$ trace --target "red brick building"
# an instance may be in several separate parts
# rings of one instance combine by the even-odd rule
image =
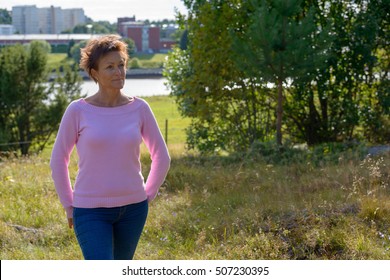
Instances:
[[[149,32],[148,37],[149,35],[149,49],[150,49],[154,52],[159,52],[160,50],[160,28],[158,27],[149,27],[148,32]]]
[[[143,22],[137,22],[134,17],[130,18],[118,18],[117,25],[118,23],[118,32],[121,36],[126,38],[130,38],[134,41],[136,46],[137,52],[162,52],[172,49],[173,42],[166,43],[168,42],[163,43],[160,37],[160,27],[153,26],[144,24]]]
[[[136,22],[136,20],[135,16],[131,17],[126,17],[118,18],[117,21],[117,32],[122,36],[124,36],[126,32],[125,27],[126,26],[121,23],[132,22]]]
[[[142,28],[138,26],[125,26],[127,27],[123,27],[124,34],[123,32],[121,35],[126,38],[131,38],[135,43],[137,53],[138,52],[140,52],[147,51],[143,49],[145,48],[143,44],[143,28]]]

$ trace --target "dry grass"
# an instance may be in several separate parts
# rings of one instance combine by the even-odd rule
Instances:
[[[390,259],[390,232],[389,171],[390,155],[380,158],[368,158],[361,162],[343,162],[337,165],[332,164],[316,168],[303,163],[288,166],[271,165],[263,163],[227,162],[215,159],[202,159],[188,155],[178,146],[170,151],[173,158],[170,172],[157,200],[152,204],[149,218],[136,257],[140,259]],[[81,255],[72,231],[67,228],[65,217],[51,181],[47,154],[23,159],[7,159],[0,162],[0,237],[1,259],[80,259]],[[74,163],[71,168],[74,175],[77,169]]]

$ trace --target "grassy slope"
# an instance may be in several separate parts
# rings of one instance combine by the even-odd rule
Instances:
[[[137,259],[363,259],[390,259],[390,228],[389,171],[390,157],[389,153],[382,159],[367,159],[363,161],[340,160],[339,164],[324,164],[315,166],[309,162],[304,162],[287,165],[272,165],[259,161],[227,161],[219,159],[205,159],[188,155],[183,148],[184,130],[189,120],[181,120],[170,97],[153,97],[148,99],[160,124],[169,118],[172,138],[168,141],[172,157],[172,167],[158,197],[150,207],[150,214],[136,254]],[[41,155],[23,159],[3,159],[0,163],[0,259],[82,259],[81,254],[72,231],[67,228],[65,217],[52,183],[48,166],[50,149]],[[76,173],[76,162],[74,157],[70,167],[72,180]],[[143,172],[147,172],[148,157],[145,153],[142,159],[146,166]]]
[[[168,96],[155,96],[151,97],[143,97],[148,102],[152,109],[158,122],[159,126],[164,138],[166,138],[166,119],[168,122],[168,137],[167,142],[169,147],[173,148],[178,147],[182,147],[185,142],[185,128],[189,125],[190,121],[188,118],[182,118],[180,114],[177,109],[177,106],[173,98]]]
[[[50,53],[48,56],[48,62],[47,62],[49,69],[55,69],[57,68],[64,63],[67,59],[67,54],[65,53]]]
[[[138,59],[140,63],[141,68],[160,68],[164,62],[167,55],[165,54],[137,54],[133,56],[133,57]]]

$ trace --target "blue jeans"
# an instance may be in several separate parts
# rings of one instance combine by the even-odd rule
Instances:
[[[73,216],[74,228],[77,239],[82,251],[83,255],[86,260],[129,260],[133,258],[136,248],[145,224],[148,213],[148,203],[146,199],[145,201],[120,207],[106,208],[74,208]]]

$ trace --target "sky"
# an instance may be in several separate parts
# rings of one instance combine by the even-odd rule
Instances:
[[[179,12],[186,13],[187,10],[181,0],[104,0],[106,1],[98,0],[0,0],[0,8],[4,8],[11,11],[13,6],[24,5],[35,5],[39,8],[54,6],[64,9],[69,8],[83,8],[85,15],[95,21],[106,20],[112,23],[116,22],[118,17],[131,17],[135,15],[137,20],[152,20],[175,19],[175,7]]]

